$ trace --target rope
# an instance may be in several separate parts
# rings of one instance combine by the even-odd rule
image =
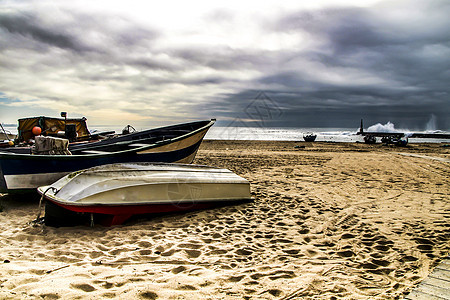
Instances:
[[[50,189],[56,194],[59,191],[56,188],[52,187],[48,187],[42,195],[39,202],[39,210],[36,218],[32,223],[36,225],[37,224],[41,221],[42,205],[45,195]]]

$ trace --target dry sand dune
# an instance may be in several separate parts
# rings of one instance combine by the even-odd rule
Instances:
[[[0,235],[0,298],[16,299],[103,298],[132,299],[384,299],[400,298],[425,277],[442,258],[449,254],[450,201],[450,166],[449,162],[396,154],[400,152],[450,159],[450,149],[438,144],[414,145],[405,148],[387,147],[378,145],[319,143],[204,141],[195,162],[227,168],[250,180],[255,201],[233,206],[131,221],[124,225],[107,228],[97,225],[93,228],[81,226],[68,228],[34,227],[28,224],[37,215],[38,205],[34,199],[3,196],[0,201],[3,207],[0,217],[2,228]]]

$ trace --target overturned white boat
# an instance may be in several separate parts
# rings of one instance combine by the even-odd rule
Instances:
[[[52,185],[39,187],[38,191],[47,201],[45,215],[45,223],[51,225],[58,220],[66,220],[71,215],[89,215],[92,221],[95,216],[103,224],[107,226],[121,224],[133,215],[182,211],[207,208],[213,206],[232,203],[251,199],[249,182],[245,179],[226,169],[197,165],[158,163],[119,163],[99,166],[69,174],[59,180]]]

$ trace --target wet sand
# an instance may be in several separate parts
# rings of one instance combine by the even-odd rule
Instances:
[[[134,220],[123,225],[108,228],[97,225],[92,228],[83,226],[57,228],[42,226],[33,227],[27,223],[37,216],[38,202],[28,197],[1,197],[0,267],[0,298],[15,299],[103,298],[134,299],[384,299],[401,298],[426,276],[450,252],[450,184],[450,148],[439,144],[411,144],[407,147],[339,143],[204,141],[194,163],[227,168],[248,179],[255,198],[253,202],[201,211]]]

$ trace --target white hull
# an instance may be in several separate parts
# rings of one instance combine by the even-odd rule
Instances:
[[[250,186],[248,181],[226,169],[222,169],[196,165],[153,163],[119,163],[96,167],[73,173],[67,175],[50,186],[39,187],[38,191],[52,202],[66,209],[77,212],[106,214],[115,216],[122,221],[132,215],[159,212],[165,212],[199,208],[204,208],[206,204],[221,203],[227,203],[251,199]]]

